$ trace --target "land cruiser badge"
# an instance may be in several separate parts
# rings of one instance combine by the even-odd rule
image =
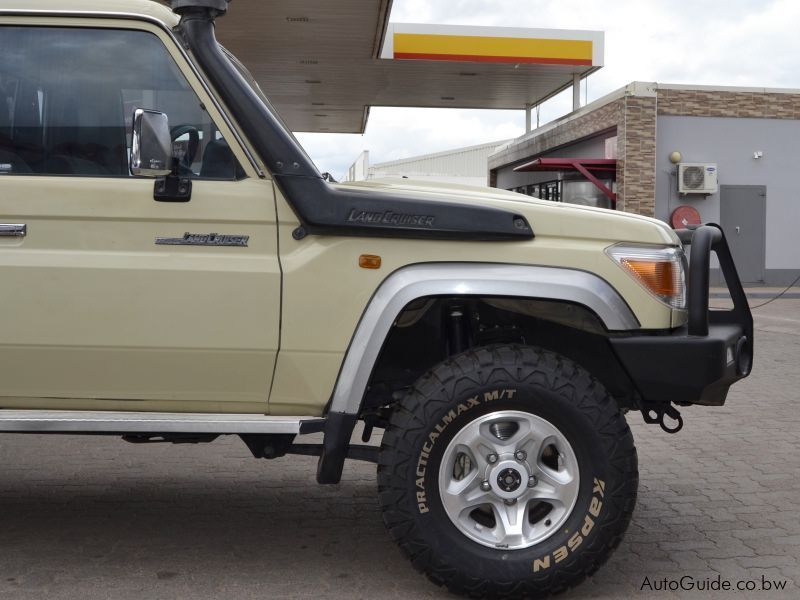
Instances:
[[[393,226],[410,226],[433,227],[435,223],[435,217],[428,215],[419,215],[387,211],[375,212],[353,209],[352,208],[347,218],[347,222],[363,223],[368,224],[377,224]]]
[[[182,245],[205,246],[223,246],[248,247],[249,235],[226,235],[215,233],[203,234],[187,233],[181,238],[166,238],[158,237],[155,241],[156,245]]]

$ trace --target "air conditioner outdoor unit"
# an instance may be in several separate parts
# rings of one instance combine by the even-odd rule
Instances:
[[[678,186],[680,194],[712,194],[718,191],[717,165],[708,163],[682,163],[678,165]]]

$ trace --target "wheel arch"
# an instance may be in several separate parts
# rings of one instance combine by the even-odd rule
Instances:
[[[608,332],[620,332],[638,329],[640,324],[627,303],[609,283],[593,273],[574,269],[551,267],[488,263],[426,263],[403,267],[388,276],[376,291],[365,310],[350,343],[329,403],[329,413],[359,414],[368,386],[381,352],[395,323],[409,304],[426,299],[480,298],[532,300],[581,306],[594,315]]]
[[[413,302],[425,299],[481,298],[524,299],[581,306],[594,315],[606,332],[620,332],[638,329],[640,324],[630,307],[610,284],[595,274],[580,270],[552,267],[486,263],[425,263],[406,266],[390,274],[377,289],[364,311],[349,345],[327,409],[322,453],[318,464],[317,479],[319,483],[336,483],[340,481],[349,441],[363,409],[368,386],[389,335],[402,312]]]

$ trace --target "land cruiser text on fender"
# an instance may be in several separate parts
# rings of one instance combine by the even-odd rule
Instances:
[[[717,224],[676,232],[660,221],[626,213],[547,202],[489,188],[432,188],[415,181],[336,184],[320,175],[245,67],[216,42],[214,22],[228,11],[228,0],[172,0],[170,7],[148,0],[39,0],[0,0],[0,309],[0,433],[111,434],[132,442],[208,443],[223,435],[238,435],[256,458],[274,459],[290,454],[318,455],[317,482],[338,484],[347,458],[378,463],[378,494],[386,527],[415,567],[436,583],[468,596],[520,598],[553,594],[575,585],[597,570],[621,541],[634,509],[638,481],[636,449],[624,415],[634,413],[674,434],[682,426],[681,405],[722,406],[731,385],[751,373],[754,349],[752,317],[723,233]],[[716,253],[734,304],[732,310],[708,310],[710,253]],[[323,433],[319,444],[297,443],[298,434]],[[350,444],[357,424],[364,444]],[[381,444],[369,443],[378,429]]]

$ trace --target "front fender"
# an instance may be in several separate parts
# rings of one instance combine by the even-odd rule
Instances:
[[[583,306],[593,312],[609,331],[628,331],[638,329],[640,324],[625,301],[611,285],[593,273],[572,269],[535,266],[475,263],[427,263],[404,267],[389,275],[375,292],[363,314],[350,343],[332,395],[329,412],[354,415],[359,413],[371,374],[385,340],[398,316],[409,303],[420,298],[440,296],[485,296],[563,301]]]

